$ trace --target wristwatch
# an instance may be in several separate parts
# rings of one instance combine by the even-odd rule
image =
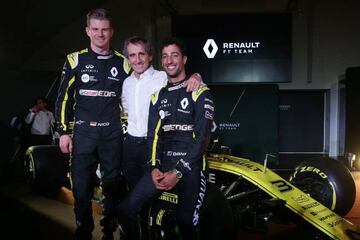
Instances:
[[[176,178],[179,179],[181,179],[183,176],[182,172],[178,171],[180,170],[174,169],[175,175],[176,173]]]

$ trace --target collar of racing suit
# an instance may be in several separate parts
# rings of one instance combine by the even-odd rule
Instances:
[[[181,88],[184,87],[185,83],[186,84],[187,77],[186,76],[183,80],[173,83],[172,83],[168,81],[167,88],[168,91],[173,91]]]
[[[95,52],[91,49],[91,47],[88,48],[89,54],[90,54],[94,56],[98,59],[109,59],[113,57],[114,55],[114,50],[111,48],[110,47],[109,54],[105,55],[102,55]]]

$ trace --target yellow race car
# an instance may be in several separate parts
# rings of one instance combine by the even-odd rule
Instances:
[[[302,225],[311,232],[303,239],[336,239],[343,240],[360,239],[360,229],[343,217],[351,210],[354,203],[356,190],[353,178],[349,170],[340,162],[333,159],[320,159],[304,161],[295,168],[290,177],[286,179],[267,167],[267,155],[263,165],[222,151],[208,151],[206,156],[209,164],[207,191],[200,221],[200,232],[203,239],[231,239],[235,229],[242,228],[265,232],[268,224],[273,221],[290,222]],[[26,155],[29,179],[34,190],[40,192],[56,191],[62,186],[70,187],[68,175],[69,156],[62,154],[57,145],[49,146],[34,146],[29,148]],[[153,239],[181,239],[181,234],[176,226],[176,218],[174,214],[178,200],[176,190],[162,193],[157,200],[153,202],[149,218],[149,228]]]

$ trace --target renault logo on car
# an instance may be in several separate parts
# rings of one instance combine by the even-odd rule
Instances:
[[[214,58],[218,50],[218,47],[214,40],[215,39],[208,39],[205,44],[203,48],[204,53],[205,53],[208,58]],[[209,49],[211,45],[211,52]]]

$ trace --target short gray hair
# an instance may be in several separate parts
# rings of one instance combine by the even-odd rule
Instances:
[[[144,46],[146,52],[150,55],[152,55],[153,49],[151,43],[146,39],[138,36],[134,36],[125,40],[124,45],[123,52],[126,57],[128,57],[128,55],[127,48],[129,44],[140,44]]]

